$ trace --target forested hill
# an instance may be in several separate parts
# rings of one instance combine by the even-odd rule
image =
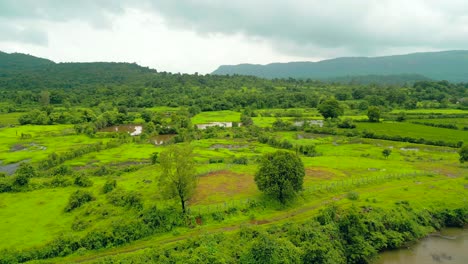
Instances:
[[[40,58],[25,54],[17,53],[8,54],[0,51],[0,74],[4,74],[8,72],[19,71],[30,70],[38,68],[55,64],[54,62],[46,59]]]
[[[11,54],[0,52],[0,87],[12,89],[19,89],[56,88],[69,88],[80,87],[89,85],[93,86],[98,85],[110,85],[115,84],[119,85],[140,83],[154,74],[156,70],[140,66],[134,63],[99,62],[85,63],[56,63],[47,59],[39,58],[30,55],[15,53]]]
[[[412,74],[421,75],[434,80],[447,80],[453,82],[468,82],[468,51],[450,51],[418,53],[403,55],[376,57],[349,57],[326,60],[315,62],[302,62],[274,63],[266,65],[243,64],[237,65],[227,65],[221,66],[212,73],[221,75],[230,74],[250,75],[267,78],[307,78],[324,80],[325,79],[358,76],[375,75],[389,75]]]

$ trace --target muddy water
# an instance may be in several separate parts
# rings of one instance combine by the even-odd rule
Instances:
[[[391,251],[383,252],[375,263],[376,264],[417,264],[421,263],[428,264],[438,263],[457,264],[468,264],[468,229],[449,228],[425,238],[409,248]]]
[[[152,144],[157,145],[161,145],[168,142],[171,139],[176,135],[174,134],[169,134],[165,135],[160,135],[152,137],[151,138],[150,140]]]
[[[142,132],[142,126],[138,125],[116,125],[118,126],[113,126],[104,128],[99,130],[99,132],[126,132],[133,136],[138,135],[140,135]]]

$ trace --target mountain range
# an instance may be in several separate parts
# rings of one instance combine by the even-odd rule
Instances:
[[[367,76],[390,76],[409,75],[417,78],[439,80],[447,80],[453,82],[468,82],[468,50],[456,50],[452,51],[412,53],[413,54],[374,57],[346,57],[326,60],[315,62],[301,62],[273,63],[265,65],[251,64],[227,65],[221,66],[212,73],[218,75],[231,75],[235,74],[242,75],[251,75],[266,78],[295,78],[327,80],[351,80],[356,77],[358,79]]]
[[[447,80],[453,82],[468,82],[468,51],[458,51],[431,52],[379,57],[351,57],[326,60],[315,62],[302,62],[274,63],[266,65],[243,64],[231,66],[221,66],[211,74],[215,75],[248,75],[271,79],[280,78],[313,79],[330,82],[366,84],[370,83],[383,84],[400,84],[431,80]],[[141,81],[146,77],[154,75],[158,71],[132,63],[101,62],[81,63],[56,63],[50,60],[20,53],[5,53],[0,51],[0,84],[4,87],[30,88],[49,87],[74,87],[90,82],[104,84],[127,84]]]

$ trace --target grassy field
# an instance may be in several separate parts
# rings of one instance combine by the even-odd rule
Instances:
[[[457,129],[463,129],[464,127],[468,127],[468,118],[451,118],[447,119],[437,118],[433,118],[431,119],[412,119],[409,121],[414,122],[428,123],[437,124],[448,124],[455,125],[459,128]]]
[[[234,230],[255,220],[270,225],[291,221],[302,221],[314,216],[322,208],[332,202],[344,207],[353,205],[387,207],[400,200],[409,200],[418,208],[437,206],[444,202],[448,207],[460,205],[467,197],[467,167],[459,164],[457,149],[400,142],[352,137],[306,133],[301,131],[287,132],[264,132],[280,141],[287,140],[293,145],[316,145],[316,157],[301,157],[305,166],[304,191],[297,199],[286,207],[280,206],[261,193],[255,185],[254,176],[258,167],[258,160],[263,154],[273,152],[279,149],[250,138],[235,137],[232,129],[220,129],[209,137],[192,141],[199,180],[194,196],[187,202],[191,211],[203,215],[203,224],[193,230],[187,227],[180,227],[170,233],[159,234],[123,247],[103,250],[102,254],[123,251],[133,247],[143,248],[156,243],[164,244],[175,238],[183,239],[197,233],[221,232],[228,227]],[[88,153],[64,162],[74,172],[60,177],[73,182],[79,173],[86,173],[94,185],[87,187],[80,187],[72,184],[66,187],[53,187],[49,184],[55,176],[33,178],[31,190],[15,193],[0,193],[0,249],[10,248],[25,249],[43,245],[62,235],[81,236],[126,220],[138,217],[138,210],[113,205],[102,189],[107,179],[115,180],[118,188],[126,192],[138,193],[145,208],[155,205],[159,207],[178,206],[177,201],[166,201],[161,194],[159,183],[161,172],[160,164],[151,165],[149,159],[152,153],[166,150],[166,145],[155,146],[147,140],[142,140],[137,143],[131,142],[108,149]],[[88,144],[108,141],[112,139],[75,134],[72,125],[28,126],[0,128],[2,143],[0,147],[0,160],[5,164],[26,160],[34,164],[46,158],[52,153],[61,153]],[[468,135],[466,131],[437,128],[403,122],[365,123],[359,122],[356,129],[371,131],[377,134],[398,135],[432,140],[463,141],[468,142]],[[239,121],[241,113],[232,111],[202,112],[191,119],[193,124],[221,121]],[[84,206],[68,213],[64,211],[70,194],[77,190],[89,190],[96,198]],[[255,124],[261,127],[269,127],[276,117],[253,117]],[[57,262],[73,261],[96,254],[96,252],[82,252],[83,256],[75,255]],[[238,208],[236,215],[225,215],[221,221],[213,215],[224,214],[231,207]],[[248,200],[265,203],[269,206],[247,209]],[[115,172],[99,176],[96,169],[104,165]],[[346,200],[346,194],[350,191],[358,192],[360,198],[356,201]],[[247,165],[234,164],[234,160],[240,157],[247,157]],[[386,159],[382,154],[383,149],[392,149],[391,155]],[[315,110],[305,109],[304,113],[310,116],[317,114]],[[82,223],[84,228],[77,230],[72,227]],[[282,119],[293,120],[294,116]],[[30,136],[22,139],[21,134]],[[458,119],[462,124],[466,119]]]
[[[392,114],[396,114],[402,112],[403,112],[407,114],[468,114],[468,111],[459,109],[413,109],[409,110],[401,109],[395,109],[391,111]]]
[[[365,130],[373,132],[378,135],[385,135],[406,137],[419,138],[423,138],[427,140],[437,141],[442,140],[449,142],[456,142],[461,141],[468,142],[468,133],[465,131],[461,131],[450,129],[440,128],[402,122],[394,122],[372,123],[363,122],[357,124],[357,129],[362,131]]]
[[[227,111],[221,111],[203,112],[196,115],[192,118],[192,123],[195,124],[203,124],[213,122],[240,122],[240,113],[238,112],[231,111],[225,110]]]
[[[24,114],[25,113],[0,113],[0,125],[18,125],[19,123],[18,119],[20,116]]]

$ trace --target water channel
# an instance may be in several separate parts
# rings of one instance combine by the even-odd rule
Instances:
[[[376,264],[433,264],[431,263],[438,264],[442,263],[453,264],[468,264],[468,228],[461,229],[459,228],[447,228],[437,233],[432,234],[407,248],[383,252],[375,263]]]

